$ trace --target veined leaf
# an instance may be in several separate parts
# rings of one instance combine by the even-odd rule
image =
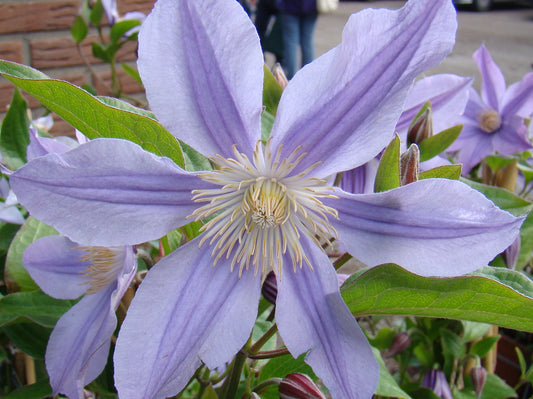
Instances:
[[[175,137],[156,121],[137,112],[133,112],[115,106],[110,106],[86,91],[68,82],[52,79],[38,71],[27,66],[0,60],[0,73],[17,86],[33,96],[49,109],[54,112],[91,139],[102,137],[127,139],[140,145],[146,150],[155,154],[170,157],[179,167],[184,167],[183,155],[178,142]]]
[[[522,273],[501,268],[485,267],[474,274],[451,278],[430,278],[418,276],[394,264],[385,264],[370,269],[352,277],[341,288],[342,295],[351,312],[357,317],[369,315],[407,315],[465,320],[494,324],[513,329],[528,331],[533,331],[533,282]]]

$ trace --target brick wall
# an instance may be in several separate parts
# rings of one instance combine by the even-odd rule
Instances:
[[[101,81],[108,82],[110,78],[109,66],[92,57],[91,44],[97,37],[97,30],[91,29],[87,37],[81,44],[83,55],[91,62],[93,72],[99,76],[95,76],[85,65],[70,34],[70,28],[78,13],[81,0],[0,0],[0,58],[32,66],[54,78],[66,80],[80,86],[86,83],[94,86],[100,95],[109,95]],[[117,0],[120,15],[130,11],[140,11],[146,14],[152,9],[155,0]],[[13,85],[1,76],[0,81],[0,121],[4,115],[13,93]],[[118,74],[124,93],[133,96],[142,94],[142,87],[128,75],[122,72]],[[132,42],[124,45],[119,54],[118,60],[134,66],[136,58],[136,43]],[[57,118],[51,134],[58,135],[73,135],[73,128]],[[34,115],[39,116],[39,103],[30,96],[25,95],[30,107],[34,110]]]

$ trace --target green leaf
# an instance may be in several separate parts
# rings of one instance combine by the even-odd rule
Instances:
[[[459,135],[462,129],[462,125],[458,125],[445,130],[418,143],[419,148],[420,152],[420,162],[426,161],[440,154],[450,146],[455,140]]]
[[[111,42],[115,43],[119,41],[127,32],[141,24],[140,20],[132,19],[130,20],[124,20],[116,23],[112,26],[110,34],[110,38]]]
[[[516,398],[517,396],[516,392],[508,384],[495,374],[488,373],[486,383],[482,392],[480,399],[499,399]]]
[[[99,137],[119,138],[129,140],[138,144],[146,150],[155,154],[170,157],[179,167],[184,167],[183,155],[178,142],[164,127],[154,120],[138,113],[108,105],[84,90],[68,82],[51,79],[38,71],[29,67],[5,61],[0,61],[0,72],[9,80],[33,96],[50,110],[54,112],[91,139]]]
[[[14,238],[20,227],[21,226],[13,224],[5,223],[0,223],[0,256],[6,253],[11,243]]]
[[[317,379],[310,366],[305,363],[304,359],[306,354],[303,354],[296,359],[289,355],[272,358],[268,362],[260,371],[258,382],[262,382],[271,378],[282,378],[291,373],[302,373],[307,375],[315,381]]]
[[[460,180],[482,193],[499,207],[511,213],[516,216],[521,216],[528,212],[532,209],[532,203],[516,195],[509,190],[476,182],[462,177]]]
[[[341,292],[348,307],[356,317],[371,315],[409,315],[427,317],[438,317],[462,320],[467,320],[494,324],[518,330],[533,331],[533,315],[531,311],[533,304],[533,284],[529,278],[519,272],[502,269],[506,272],[492,270],[497,268],[485,267],[474,275],[449,278],[429,278],[416,275],[394,264],[385,264],[370,269],[352,277],[342,287]]]
[[[37,239],[46,236],[58,234],[54,228],[43,223],[33,217],[29,217],[18,231],[10,245],[7,256],[5,274],[6,283],[10,286],[10,291],[15,291],[19,290],[26,291],[31,291],[39,288],[32,279],[29,274],[23,266],[22,262],[23,254],[26,248]]]
[[[444,178],[456,180],[460,178],[461,174],[461,165],[444,165],[419,173],[419,179],[436,178]]]
[[[412,399],[405,391],[403,391],[393,377],[389,372],[381,355],[378,349],[372,347],[373,353],[379,364],[380,368],[380,373],[378,383],[375,394],[379,396],[390,397],[404,399]]]
[[[498,334],[494,336],[486,337],[475,343],[470,350],[470,353],[479,356],[479,358],[485,357],[498,341],[500,337]]]
[[[210,384],[205,390],[201,397],[201,399],[218,399],[218,396],[212,385]]]
[[[34,323],[24,322],[4,326],[1,328],[15,346],[34,358],[39,359],[44,359],[47,345],[52,328],[44,327]]]
[[[90,21],[97,27],[101,26],[101,23],[105,10],[102,4],[102,0],[98,0],[94,5],[90,13]]]
[[[270,136],[271,131],[274,123],[275,118],[273,114],[270,113],[266,110],[264,110],[261,116],[261,141],[266,142]]]
[[[263,103],[266,108],[267,112],[273,115],[276,115],[278,106],[283,90],[279,84],[274,77],[267,65],[265,63],[264,68],[263,97]]]
[[[457,358],[461,358],[465,356],[466,351],[465,347],[461,340],[460,336],[446,329],[442,329],[440,332],[441,341],[444,353],[445,354],[449,354],[453,355],[453,357]]]
[[[134,78],[134,79],[138,84],[143,85],[143,83],[140,77],[140,75],[138,71],[134,68],[127,64],[123,62],[122,61],[121,65],[124,71],[129,75]]]
[[[84,19],[81,15],[77,15],[77,16],[71,28],[71,33],[72,37],[76,43],[77,44],[81,43],[86,37],[88,33],[88,27]]]
[[[400,139],[397,133],[393,139],[383,152],[378,168],[374,186],[374,192],[380,192],[396,188],[400,186]]]
[[[27,103],[15,88],[12,100],[1,126],[0,135],[0,148],[3,161],[7,163],[10,168],[17,169],[26,163],[26,150],[30,141],[29,136],[29,131],[30,121],[27,115]]]
[[[524,221],[521,227],[520,232],[520,251],[519,258],[517,264],[517,269],[521,270],[532,261],[533,257],[533,213],[530,212]]]
[[[462,321],[463,328],[462,341],[464,343],[480,339],[488,333],[491,327],[491,324],[473,322],[467,321]]]
[[[31,321],[47,328],[53,328],[58,320],[64,313],[70,309],[74,302],[69,300],[60,300],[51,298],[39,290],[28,292],[19,292],[10,294],[0,298],[0,326],[4,326],[15,323],[22,323]]]
[[[113,48],[110,46],[105,45],[97,42],[92,42],[92,54],[94,57],[99,59],[107,63],[111,64],[113,60]]]
[[[203,155],[185,143],[179,140],[185,162],[185,169],[189,171],[202,171],[211,170],[212,168],[211,164],[208,158]]]
[[[47,378],[43,380],[40,380],[35,383],[30,385],[24,386],[11,392],[4,397],[4,399],[39,399],[53,395],[52,394],[52,389]]]

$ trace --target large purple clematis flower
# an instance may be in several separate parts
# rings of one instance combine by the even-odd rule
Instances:
[[[83,388],[101,373],[107,362],[110,345],[110,339],[116,327],[116,319],[115,312],[136,271],[136,258],[132,246],[112,247],[89,247],[81,246],[62,236],[47,236],[37,240],[24,251],[23,263],[32,278],[46,294],[59,299],[75,299],[83,295],[85,296],[59,319],[49,339],[45,357],[46,365],[54,395],[61,392],[71,398],[84,399]]]
[[[463,175],[467,173],[487,156],[496,152],[505,155],[527,150],[533,147],[528,138],[524,117],[530,117],[533,113],[533,73],[529,73],[520,81],[506,88],[505,79],[500,69],[494,61],[483,44],[473,55],[482,77],[481,96],[472,88],[469,94],[470,96],[463,115],[459,122],[463,124],[463,129],[457,140],[449,147],[448,151],[459,151],[459,160],[463,165]]]
[[[457,181],[428,179],[380,194],[351,194],[327,186],[325,182],[333,173],[354,168],[375,157],[390,140],[411,82],[421,71],[440,62],[453,46],[457,18],[450,0],[411,0],[401,10],[366,10],[349,18],[340,45],[299,71],[284,90],[269,142],[260,143],[262,98],[263,58],[255,28],[235,0],[159,0],[143,25],[139,39],[139,67],[151,107],[160,120],[172,133],[211,158],[218,166],[214,171],[188,172],[124,139],[98,139],[62,154],[53,154],[35,159],[11,176],[13,189],[32,214],[74,240],[89,245],[126,245],[155,239],[191,220],[211,218],[203,228],[203,235],[165,257],[150,270],[134,298],[120,332],[115,353],[115,381],[121,398],[165,398],[182,390],[202,362],[211,369],[227,363],[248,339],[256,317],[262,275],[274,268],[278,282],[276,319],[283,341],[294,357],[307,352],[306,359],[336,398],[370,398],[375,389],[380,372],[366,339],[340,296],[336,273],[320,244],[338,235],[352,254],[370,265],[393,261],[421,275],[453,276],[479,268],[508,246],[517,235],[522,221],[499,209],[478,192]]]

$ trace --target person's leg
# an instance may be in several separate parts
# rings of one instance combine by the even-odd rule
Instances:
[[[258,34],[260,38],[261,44],[264,48],[264,44],[266,33],[272,14],[271,14],[266,0],[260,0],[257,5],[256,16],[254,21]]]
[[[300,41],[300,31],[299,27],[298,16],[281,13],[279,15],[281,25],[283,41],[283,60],[282,66],[286,74],[288,79],[291,79],[297,71],[298,55],[298,45]]]
[[[317,13],[312,14],[302,15],[300,18],[300,42],[302,57],[302,66],[307,64],[314,60],[314,31],[316,23],[317,17]]]

